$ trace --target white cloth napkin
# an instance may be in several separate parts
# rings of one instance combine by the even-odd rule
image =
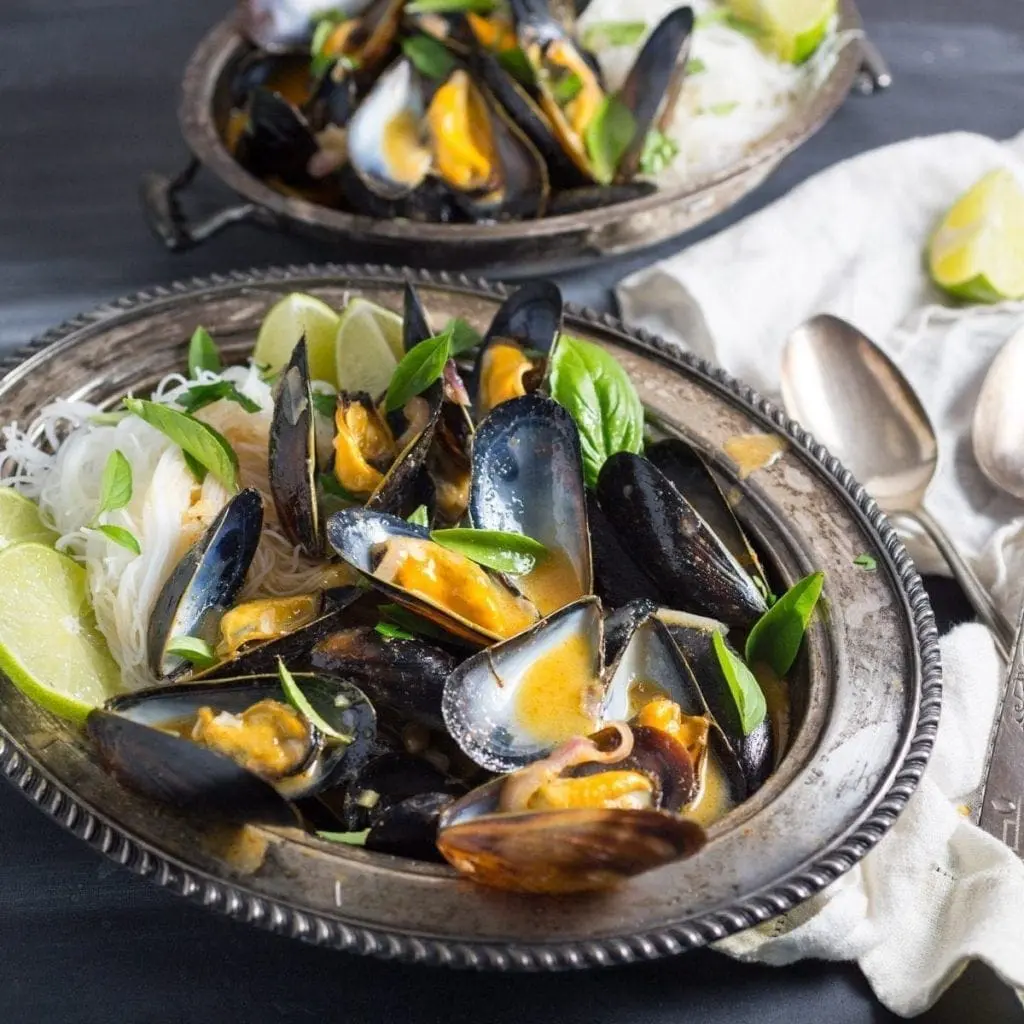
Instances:
[[[1024,134],[1006,145],[977,135],[958,133],[898,143],[831,167],[745,222],[623,282],[618,293],[625,319],[680,343],[719,364],[768,395],[778,397],[781,351],[790,329],[816,313],[830,312],[856,323],[888,352],[917,390],[939,433],[941,461],[926,503],[979,572],[1012,622],[1024,592],[1024,503],[1002,496],[989,485],[974,463],[969,432],[974,403],[987,367],[1002,344],[1024,321],[1024,303],[948,309],[923,270],[922,253],[929,234],[956,197],[994,167],[1010,167],[1024,181]],[[929,1007],[972,959],[982,959],[1010,984],[1024,993],[1024,862],[966,820],[960,808],[980,782],[992,721],[1003,686],[1003,667],[983,626],[967,625],[943,640],[944,706],[938,741],[923,783],[894,828],[857,868],[801,908],[718,945],[730,955],[781,965],[805,957],[857,960],[879,998],[895,1012],[910,1016]],[[916,537],[906,538],[922,569],[934,570],[936,554]]]

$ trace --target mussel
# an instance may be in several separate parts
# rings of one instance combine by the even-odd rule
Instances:
[[[241,165],[256,177],[263,178],[275,177],[289,186],[304,186],[314,183],[309,171],[310,162],[317,153],[319,146],[308,121],[302,112],[279,93],[260,85],[252,91],[248,105],[247,121],[235,148],[235,155]]]
[[[239,30],[246,39],[268,52],[288,52],[308,49],[317,17],[326,10],[323,0],[241,0],[239,7]],[[355,18],[369,7],[373,0],[341,0],[327,5],[343,17]]]
[[[186,637],[202,640],[212,646],[216,645],[219,620],[241,590],[258,545],[263,523],[263,506],[260,494],[254,489],[246,489],[235,495],[218,514],[203,536],[181,559],[159,592],[149,619],[147,646],[149,668],[154,676],[161,679],[181,674],[189,665],[184,659],[170,652],[175,640]]]
[[[586,497],[593,567],[594,589],[606,609],[616,609],[636,600],[646,600],[656,605],[664,600],[653,580],[640,567],[627,549],[629,538],[621,538],[592,493],[588,491]]]
[[[444,861],[437,847],[437,835],[440,815],[456,799],[452,794],[440,792],[427,792],[416,794],[389,805],[377,815],[366,836],[365,849],[423,861]]]

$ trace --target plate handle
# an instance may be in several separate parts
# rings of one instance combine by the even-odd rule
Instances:
[[[864,95],[870,95],[888,89],[892,84],[893,79],[889,65],[879,49],[866,35],[862,35],[859,41],[861,52],[861,64],[858,75],[857,84],[858,91]]]
[[[182,206],[179,193],[191,184],[202,164],[194,156],[183,171],[172,178],[154,171],[144,174],[140,183],[140,197],[147,222],[154,233],[170,251],[181,252],[198,245],[232,225],[250,220],[264,221],[263,212],[253,202],[228,206],[194,222],[190,221]]]

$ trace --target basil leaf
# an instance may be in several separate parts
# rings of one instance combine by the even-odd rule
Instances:
[[[337,479],[333,473],[321,473],[318,478],[319,484],[325,493],[349,502],[361,504],[361,499],[347,490]]]
[[[670,166],[679,153],[679,146],[675,141],[657,129],[652,129],[646,135],[641,155],[639,167],[642,174],[653,176],[658,174]]]
[[[439,335],[426,339],[413,347],[403,358],[396,368],[387,391],[385,402],[387,413],[402,408],[409,399],[423,392],[442,376],[446,362],[450,356],[453,330],[451,326]]]
[[[124,404],[129,411],[161,432],[231,491],[237,490],[238,460],[228,441],[214,429],[187,414],[156,402],[126,397]]]
[[[631,46],[637,44],[645,33],[647,26],[644,21],[605,21],[590,23],[583,31],[581,41],[586,49],[597,51],[607,47],[620,46]]]
[[[480,14],[490,14],[497,8],[497,0],[414,0],[405,6],[405,13],[415,15],[433,13],[446,13],[469,12]]]
[[[464,528],[454,528],[431,531],[431,539],[443,547],[461,554],[480,564],[499,572],[515,575],[524,575],[533,569],[537,560],[545,555],[547,551],[543,544],[524,535],[510,532]]]
[[[348,19],[347,15],[339,11],[323,12],[316,25],[311,39],[310,50],[311,59],[309,69],[313,81],[319,80],[331,67],[339,56],[326,51],[326,47],[336,27]]]
[[[182,658],[197,668],[204,669],[216,663],[217,659],[213,649],[207,642],[198,637],[186,636],[179,636],[172,638],[167,649],[167,653]]]
[[[216,382],[195,385],[189,388],[174,400],[190,414],[219,400],[229,401],[239,405],[246,413],[255,413],[262,410],[260,404],[241,393],[231,381],[222,380]]]
[[[454,318],[446,324],[445,331],[451,331],[451,346],[450,355],[454,357],[479,346],[482,342],[482,336],[463,318]]]
[[[423,75],[434,80],[441,81],[448,77],[455,65],[454,58],[442,43],[424,34],[419,34],[402,39],[401,46],[404,54]]]
[[[708,107],[704,108],[704,112],[717,116],[726,116],[734,111],[739,106],[738,101],[731,101],[714,104]]]
[[[351,743],[354,737],[339,732],[319,715],[302,692],[282,659],[278,657],[278,672],[283,691],[289,703],[318,730],[327,736],[345,743]]]
[[[425,527],[429,527],[429,514],[425,505],[421,505],[406,519],[409,523]]]
[[[370,829],[354,832],[342,832],[320,831],[316,832],[317,837],[327,842],[338,843],[353,846],[364,846]]]
[[[202,484],[207,475],[207,471],[205,467],[191,456],[188,452],[182,451],[183,459],[187,467],[199,484]]]
[[[817,572],[799,581],[782,596],[776,602],[755,624],[748,635],[745,651],[747,663],[753,666],[761,662],[768,665],[777,676],[784,677],[792,666],[798,654],[804,634],[823,587],[824,573]]]
[[[706,72],[707,66],[705,62],[699,58],[691,57],[687,62],[685,67],[686,73],[692,75]]]
[[[579,430],[586,483],[590,487],[595,487],[599,470],[609,456],[621,451],[640,453],[643,445],[644,411],[635,387],[625,371],[613,357],[597,345],[561,334],[550,360],[549,385],[551,396],[571,413]]]
[[[727,646],[721,633],[715,630],[712,637],[713,645],[720,666],[738,710],[743,734],[748,735],[761,724],[767,713],[766,700],[756,678],[744,662]]]
[[[425,618],[400,605],[392,603],[387,603],[378,606],[378,612],[387,619],[413,634],[451,642],[452,635]]]
[[[583,80],[576,72],[569,72],[549,86],[551,94],[556,103],[563,107],[573,100],[583,90]]]
[[[128,529],[112,525],[102,524],[91,528],[103,533],[108,539],[136,555],[141,555],[141,546],[137,538]]]
[[[338,406],[338,397],[334,392],[314,391],[312,398],[313,407],[316,413],[327,419],[333,420]]]
[[[375,627],[375,631],[386,639],[415,639],[414,634],[405,630],[398,626],[387,622],[378,622]]]
[[[614,95],[607,95],[588,123],[584,132],[584,141],[595,178],[599,184],[611,184],[620,161],[636,134],[636,122],[629,108]]]
[[[133,477],[130,463],[120,450],[114,450],[109,455],[102,474],[100,489],[100,501],[97,515],[109,511],[113,511],[123,508],[129,504],[133,491]]]
[[[869,554],[863,553],[853,559],[853,564],[858,567],[870,572],[876,571],[877,567],[877,562],[875,558]]]
[[[530,89],[534,88],[536,84],[536,74],[524,51],[519,46],[497,52],[497,58],[503,69],[521,84]]]
[[[223,367],[218,347],[209,332],[200,325],[195,330],[190,340],[188,355],[188,367],[189,375],[194,378],[198,377],[200,370],[207,370],[219,373]]]

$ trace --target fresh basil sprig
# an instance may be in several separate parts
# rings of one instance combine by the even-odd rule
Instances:
[[[168,646],[166,653],[182,658],[198,669],[205,669],[216,663],[217,659],[214,651],[210,644],[200,638],[186,635],[174,637]]]
[[[861,553],[853,559],[853,564],[867,572],[872,572],[877,570],[877,561],[873,556],[867,553]]]
[[[515,575],[523,575],[532,571],[538,559],[543,558],[547,551],[543,544],[524,535],[511,532],[463,528],[432,530],[431,539],[443,547],[461,554],[480,564],[499,572]]]
[[[120,450],[115,449],[108,457],[101,477],[99,506],[97,516],[105,512],[122,509],[130,503],[133,492],[133,478],[131,466],[128,460]]]
[[[224,400],[238,404],[246,413],[255,413],[261,410],[260,404],[240,392],[232,382],[225,380],[204,384],[197,384],[190,387],[174,400],[187,412],[193,413],[217,401]]]
[[[404,54],[424,76],[439,81],[446,79],[455,66],[454,58],[445,46],[437,40],[425,34],[418,34],[402,39],[401,46]]]
[[[550,89],[552,97],[562,108],[577,97],[583,88],[583,80],[576,72],[570,72],[551,84]]]
[[[386,603],[378,606],[378,612],[389,622],[412,634],[442,640],[451,640],[451,635],[427,619],[398,604]]]
[[[237,490],[238,459],[228,441],[217,431],[188,414],[159,403],[135,398],[125,398],[124,403],[128,411],[154,427],[176,444],[196,463],[210,473],[232,492]]]
[[[761,616],[749,633],[745,650],[746,660],[749,665],[766,664],[778,677],[784,677],[795,661],[812,614],[822,591],[825,573],[817,572],[799,581],[777,600],[773,606]]]
[[[589,24],[582,32],[581,41],[585,48],[594,51],[599,51],[607,47],[622,46],[631,46],[637,44],[645,33],[647,26],[644,21],[603,21]]]
[[[103,534],[113,542],[137,555],[141,555],[141,546],[137,538],[126,528],[108,524],[99,524],[89,527]]]
[[[429,527],[429,512],[425,505],[419,505],[407,519],[408,523],[425,527]]]
[[[209,332],[200,325],[195,330],[190,340],[188,355],[188,369],[190,377],[197,378],[200,370],[207,370],[219,373],[223,367],[218,347]]]
[[[768,712],[765,697],[754,675],[740,657],[728,647],[719,631],[715,630],[712,637],[713,647],[721,669],[739,713],[742,731],[747,736],[762,723]]]
[[[445,325],[445,330],[451,332],[451,346],[450,355],[454,357],[479,346],[482,342],[482,336],[463,318],[454,318]]]
[[[345,743],[352,743],[353,737],[338,731],[325,720],[313,707],[299,687],[294,677],[287,668],[283,660],[278,658],[278,673],[284,694],[290,704],[323,734],[337,741]]]
[[[376,624],[375,631],[387,640],[396,639],[406,639],[410,640],[415,639],[414,634],[396,625],[385,621],[381,621]]]
[[[454,327],[450,324],[441,334],[423,341],[413,347],[401,360],[394,372],[386,394],[385,402],[387,413],[402,408],[409,399],[423,392],[442,376],[445,365],[450,357]]]
[[[652,129],[646,135],[640,159],[639,168],[642,174],[654,176],[668,168],[679,154],[679,146],[674,140],[657,129]]]
[[[610,456],[621,451],[640,453],[643,445],[644,411],[639,396],[627,373],[615,359],[598,345],[562,334],[556,344],[550,360],[549,385],[551,396],[571,414],[579,430],[585,477],[588,486],[595,486],[600,468]]]
[[[536,84],[536,74],[525,53],[519,46],[497,52],[497,60],[505,71],[528,89],[534,88]]]
[[[606,95],[584,130],[584,141],[595,179],[600,184],[611,184],[620,161],[636,135],[636,121],[628,107],[615,95]]]

